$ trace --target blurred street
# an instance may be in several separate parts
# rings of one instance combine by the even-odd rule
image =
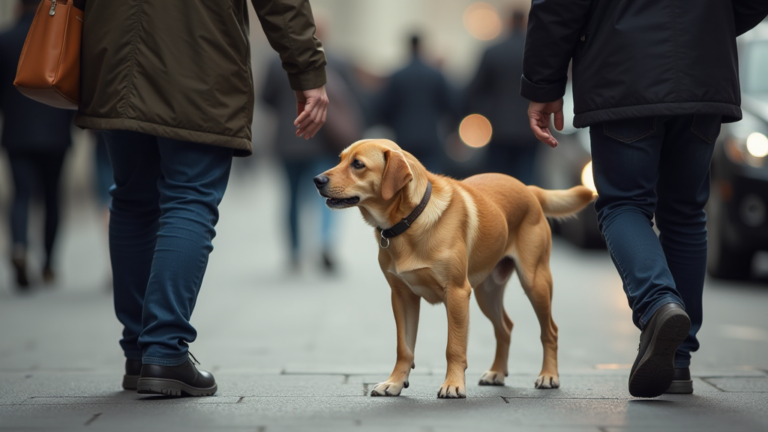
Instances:
[[[491,363],[495,343],[491,325],[472,301],[467,378],[467,400],[439,400],[435,397],[445,369],[446,320],[444,306],[422,308],[412,385],[398,398],[370,398],[368,389],[387,378],[395,360],[395,328],[389,301],[389,289],[376,263],[377,245],[356,209],[341,211],[336,231],[338,272],[335,276],[320,272],[320,256],[303,256],[301,271],[289,270],[287,245],[282,241],[282,208],[287,188],[281,172],[270,158],[238,163],[223,203],[214,250],[192,322],[200,333],[190,349],[219,382],[219,393],[213,398],[159,399],[121,390],[123,358],[117,342],[121,331],[112,308],[112,297],[108,290],[107,241],[99,211],[87,200],[67,200],[61,229],[59,277],[56,286],[39,288],[25,296],[14,295],[9,263],[0,260],[0,431],[140,430],[195,431],[364,430],[534,430],[632,431],[636,430],[755,431],[768,429],[768,289],[763,285],[708,281],[705,290],[705,323],[700,335],[702,349],[693,356],[694,395],[642,400],[631,398],[626,389],[628,370],[636,354],[639,331],[634,328],[620,281],[606,251],[581,251],[556,237],[552,259],[555,283],[554,316],[560,328],[560,370],[562,387],[558,390],[533,390],[533,383],[540,368],[541,348],[536,317],[516,278],[510,282],[505,302],[515,324],[510,360],[510,376],[505,387],[479,387],[474,384]],[[312,230],[309,215],[301,226]]]

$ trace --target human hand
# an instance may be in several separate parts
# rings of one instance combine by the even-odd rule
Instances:
[[[563,108],[563,98],[556,101],[547,103],[530,102],[528,113],[531,129],[538,140],[554,148],[558,145],[558,141],[554,137],[549,129],[551,120],[551,113],[555,116],[554,126],[558,131],[562,131],[564,125]]]
[[[324,124],[326,120],[327,109],[329,102],[324,86],[319,88],[301,91],[295,91],[297,102],[297,114],[298,116],[294,122],[297,137],[303,137],[308,140],[314,136],[321,128]]]

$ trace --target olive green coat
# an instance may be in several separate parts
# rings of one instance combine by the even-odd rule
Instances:
[[[127,130],[180,140],[233,148],[237,156],[252,154],[251,129],[254,100],[253,82],[251,72],[247,0],[88,0],[85,12],[83,33],[80,107],[74,123],[80,127],[107,130]],[[279,53],[293,90],[306,90],[325,85],[325,57],[320,41],[314,37],[315,25],[308,0],[251,0],[271,46]]]

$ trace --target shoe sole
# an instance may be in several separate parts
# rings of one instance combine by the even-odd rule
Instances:
[[[137,389],[138,381],[140,377],[139,375],[124,375],[122,386],[124,390],[135,390]]]
[[[139,378],[136,391],[140,394],[156,394],[168,396],[192,396],[196,397],[205,396],[213,396],[217,391],[217,384],[210,388],[199,388],[191,386],[177,380],[157,378]]]
[[[693,389],[692,380],[673,380],[670,386],[665,392],[665,394],[693,394]]]
[[[632,396],[647,398],[657,397],[666,392],[671,386],[674,376],[674,357],[676,350],[689,333],[691,323],[689,317],[681,310],[671,310],[659,319],[654,330],[654,335],[643,357],[630,377],[629,384],[629,391]]]

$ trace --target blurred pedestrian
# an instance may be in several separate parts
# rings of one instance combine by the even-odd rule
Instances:
[[[318,195],[311,179],[336,164],[340,151],[360,137],[362,130],[362,120],[359,107],[349,85],[342,78],[336,67],[337,62],[327,55],[328,61],[326,68],[327,80],[327,93],[330,101],[329,110],[333,115],[328,121],[324,129],[309,141],[296,137],[293,123],[295,118],[295,96],[288,83],[279,61],[276,60],[270,64],[261,92],[262,101],[273,109],[277,116],[277,128],[275,140],[275,151],[282,163],[288,180],[288,197],[287,220],[290,250],[290,270],[294,271],[300,269],[300,238],[299,234],[300,210],[300,199],[303,195],[307,204],[313,204],[314,210],[320,213],[319,230],[322,251],[321,256],[323,269],[331,274],[336,268],[333,252],[334,237],[332,232],[335,215]],[[323,36],[318,25],[318,38]]]
[[[39,187],[43,190],[45,211],[44,238],[45,255],[42,272],[42,281],[50,285],[55,279],[53,254],[60,216],[60,179],[63,165],[67,151],[71,145],[71,127],[73,112],[50,107],[25,97],[13,87],[18,62],[39,1],[23,0],[19,2],[21,15],[17,22],[8,30],[0,34],[0,111],[3,116],[2,144],[7,153],[14,185],[10,219],[12,244],[11,262],[15,272],[17,289],[24,291],[29,289],[30,281],[27,274],[29,209],[34,190]]]
[[[235,0],[216,4],[200,0],[154,0],[139,2],[115,2],[111,0],[87,0],[83,35],[80,109],[74,123],[82,127],[104,130],[115,183],[111,191],[110,246],[116,315],[124,327],[121,345],[127,360],[123,387],[153,394],[209,396],[218,390],[212,374],[197,370],[187,346],[196,339],[196,330],[189,322],[205,272],[219,215],[218,208],[226,189],[233,156],[246,156],[252,154],[251,131],[253,92],[248,35],[248,8],[245,0]],[[253,0],[253,5],[272,46],[279,52],[297,101],[296,135],[308,139],[315,135],[324,123],[327,104],[325,93],[324,55],[320,42],[314,36],[314,24],[308,0]]]
[[[398,144],[422,162],[429,171],[440,173],[442,169],[442,162],[444,151],[439,132],[441,121],[451,117],[457,117],[457,105],[454,94],[442,72],[431,66],[422,58],[421,47],[421,36],[413,35],[410,39],[411,60],[405,67],[395,72],[390,78],[379,95],[376,109],[380,121],[393,128]]]
[[[529,109],[530,125],[539,140],[555,148],[557,141],[549,131],[552,113],[556,129],[563,129],[563,102],[569,63],[572,57],[575,107],[574,127],[590,127],[594,177],[599,197],[596,204],[599,223],[624,286],[636,326],[642,330],[638,354],[629,376],[629,392],[636,397],[654,397],[664,393],[693,393],[689,369],[691,354],[700,347],[696,335],[702,324],[702,297],[707,251],[706,215],[704,209],[710,190],[710,162],[721,123],[741,120],[736,37],[754,27],[768,15],[768,4],[763,0],[737,0],[702,4],[693,0],[671,3],[652,0],[542,0],[533,3],[529,19],[521,94],[531,101]],[[661,235],[657,237],[652,228],[654,217]]]
[[[102,215],[104,233],[108,235],[110,214],[109,208],[111,203],[110,187],[114,184],[112,167],[109,158],[106,141],[103,133],[99,131],[94,131],[93,135],[95,139],[94,145],[93,158],[94,177],[93,182],[98,212]],[[112,276],[110,267],[104,286],[106,290],[112,292]]]
[[[529,128],[527,118],[528,101],[519,94],[519,78],[523,71],[523,55],[525,44],[525,13],[517,8],[511,14],[508,21],[508,33],[502,41],[490,47],[484,52],[478,69],[466,91],[465,106],[467,113],[480,113],[489,120],[493,128],[492,138],[486,149],[487,171],[503,173],[514,177],[526,184],[533,184],[536,178],[536,166],[538,147],[538,141]]]

